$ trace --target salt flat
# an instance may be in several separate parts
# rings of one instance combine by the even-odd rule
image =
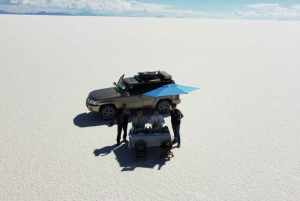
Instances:
[[[0,110],[1,160],[0,200],[218,200],[300,200],[300,136],[300,56],[300,21],[260,21],[128,18],[0,15]],[[137,161],[124,142],[119,148],[115,146],[116,126],[110,127],[95,114],[88,111],[85,105],[85,99],[90,91],[111,86],[123,74],[130,77],[140,71],[163,70],[171,74],[177,83],[202,88],[190,94],[181,96],[182,102],[178,107],[185,116],[181,125],[182,147],[174,150],[175,157],[168,161],[159,158],[160,150],[150,147],[148,160]],[[167,124],[170,128],[170,118],[166,117]]]

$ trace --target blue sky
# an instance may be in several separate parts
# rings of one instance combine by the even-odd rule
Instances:
[[[89,12],[99,15],[126,16],[143,17],[173,17],[196,18],[232,19],[263,19],[286,20],[300,20],[300,1],[291,0],[287,1],[282,0],[278,1],[266,0],[229,0],[225,1],[219,0],[0,0],[0,10],[12,12],[19,12],[23,13],[28,12],[38,12],[42,11],[51,12],[66,12],[70,13]]]
[[[187,0],[143,0],[139,2],[149,3],[160,4],[164,4],[174,6],[174,8],[181,10],[191,10],[205,12],[211,12],[213,13],[218,12],[222,13],[223,12],[232,12],[236,10],[250,10],[248,9],[247,9],[246,5],[261,4],[278,4],[282,7],[288,8],[292,9],[294,5],[300,4],[300,1],[292,0],[288,1],[280,0],[282,1],[266,0],[226,0],[228,1],[222,0]]]

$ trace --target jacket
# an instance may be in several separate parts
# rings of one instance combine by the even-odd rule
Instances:
[[[117,123],[120,124],[122,123],[120,121],[121,115],[123,115],[123,111],[124,112],[122,107],[121,107],[119,108],[118,108],[113,118],[113,119],[117,119]],[[129,119],[130,115],[130,113],[128,109],[126,107],[125,109],[128,113],[129,114],[124,114],[124,119],[123,124],[128,124]]]
[[[171,121],[172,125],[180,125],[181,121],[182,120],[178,120],[178,117],[182,118],[181,117],[182,115],[180,111],[181,110],[175,109],[174,114],[172,110],[170,111]]]

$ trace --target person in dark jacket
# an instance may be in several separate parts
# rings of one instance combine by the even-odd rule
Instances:
[[[120,144],[121,134],[123,128],[124,133],[123,136],[123,140],[124,142],[128,142],[127,138],[126,140],[127,134],[128,121],[130,116],[130,111],[126,108],[126,104],[127,103],[123,102],[121,107],[117,109],[116,113],[113,118],[114,120],[116,117],[118,126],[117,139],[117,146],[121,145]]]
[[[170,114],[171,118],[172,130],[173,128],[174,136],[176,137],[178,145],[177,146],[179,149],[180,145],[180,127],[181,119],[184,117],[180,110],[176,108],[176,104],[174,103],[172,103],[171,106]]]

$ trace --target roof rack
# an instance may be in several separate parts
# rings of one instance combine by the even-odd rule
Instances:
[[[151,80],[157,79],[164,80],[168,80],[172,79],[172,76],[164,71],[148,71],[146,72],[138,72],[138,76],[135,76],[135,78],[142,80],[146,82],[150,81]]]

